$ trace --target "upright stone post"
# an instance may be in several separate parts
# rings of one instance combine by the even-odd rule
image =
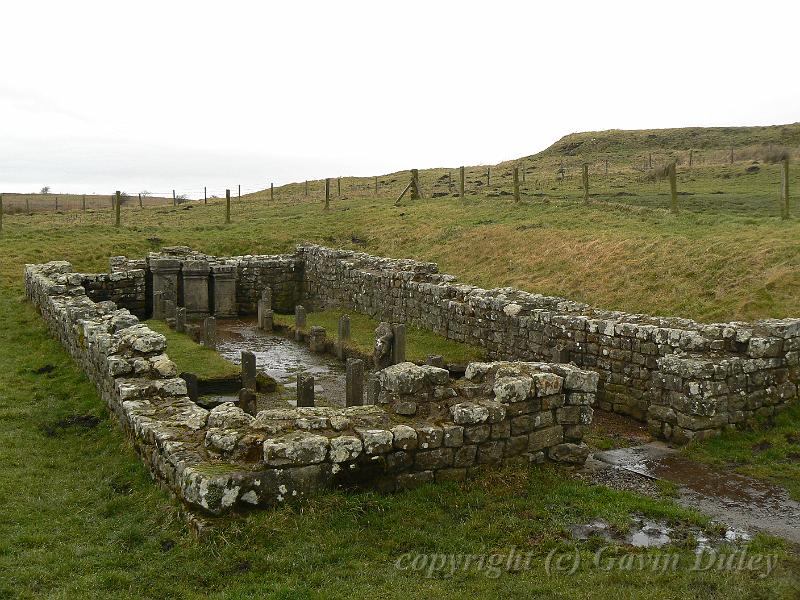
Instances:
[[[297,379],[297,407],[314,407],[314,376],[303,372],[298,374]]]
[[[309,333],[309,347],[312,352],[318,353],[322,353],[325,351],[326,341],[326,330],[320,326],[311,326]]]
[[[186,308],[182,307],[176,307],[175,328],[176,332],[180,333],[184,333],[186,329]]]
[[[359,359],[351,359],[347,359],[346,370],[346,406],[360,406],[364,404],[364,362]]]
[[[351,340],[350,323],[350,319],[348,315],[341,315],[338,322],[338,333],[336,347],[337,356],[340,360],[344,359],[346,344]]]
[[[152,276],[153,308],[154,314],[157,309],[155,299],[155,293],[161,292],[162,301],[171,300],[177,304],[178,296],[178,278],[181,267],[181,261],[177,259],[167,258],[155,258],[150,260],[150,269]],[[164,318],[162,313],[160,318]]]
[[[208,262],[204,260],[188,260],[183,263],[182,275],[183,281],[183,302],[186,312],[186,317],[190,319],[198,319],[209,315],[209,282],[210,268]]]
[[[257,412],[257,398],[256,394],[252,389],[242,388],[239,392],[239,407],[246,413],[252,416],[256,416]]]
[[[213,296],[214,315],[217,317],[234,317],[238,315],[238,311],[236,297],[236,267],[232,265],[213,265],[211,269]]]
[[[241,352],[241,375],[242,387],[249,390],[256,390],[256,358],[254,352],[245,350]]]
[[[380,393],[381,388],[379,379],[376,373],[370,373],[367,377],[366,404],[370,405],[374,405],[378,403],[377,401]]]
[[[204,322],[203,337],[204,345],[211,348],[216,348],[216,319],[210,316],[205,318]]]
[[[392,353],[392,364],[398,364],[406,361],[406,328],[405,324],[393,324],[392,329],[393,334]]]
[[[197,375],[193,373],[186,372],[182,372],[180,376],[186,383],[188,397],[194,402],[197,402],[199,395],[199,379]]]
[[[307,322],[307,314],[305,308],[301,305],[296,305],[295,310],[295,338],[298,342],[301,338],[301,331],[305,329]]]
[[[154,291],[153,295],[152,306],[152,318],[156,320],[164,320],[164,308],[163,291]]]
[[[258,326],[260,330],[269,332],[273,330],[274,326],[274,312],[270,309],[266,308],[267,305],[262,298],[258,303]]]

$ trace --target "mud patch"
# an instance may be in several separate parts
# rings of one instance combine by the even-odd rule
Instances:
[[[42,431],[46,436],[51,437],[55,436],[60,432],[70,428],[87,429],[92,429],[100,423],[100,418],[93,415],[71,415],[51,423],[45,423],[40,426]]]
[[[800,544],[800,503],[792,500],[784,489],[734,472],[691,461],[664,444],[655,442],[641,446],[613,450],[596,453],[593,458],[653,481],[667,481],[678,485],[678,504],[704,512],[734,529],[741,531],[763,531]]]

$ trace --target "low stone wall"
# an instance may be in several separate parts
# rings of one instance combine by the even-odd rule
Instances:
[[[485,347],[492,359],[571,363],[600,374],[597,407],[648,422],[653,434],[680,443],[694,438],[712,436],[727,428],[734,428],[756,415],[770,415],[796,399],[800,372],[800,319],[703,324],[690,320],[601,310],[582,303],[505,288],[487,290],[458,282],[454,276],[439,273],[437,264],[381,257],[311,245],[299,247],[295,255],[224,257],[210,257],[179,246],[148,256],[148,264],[161,259],[175,262],[176,287],[180,287],[180,269],[188,261],[202,260],[211,265],[231,265],[235,270],[235,300],[239,314],[254,314],[263,289],[271,289],[274,310],[290,313],[298,302],[310,309],[336,307],[365,314],[382,321],[405,323],[435,332],[450,339]],[[118,258],[112,259],[112,277],[119,272],[134,273],[143,262]],[[98,299],[114,298],[105,278],[96,293]],[[124,290],[129,279],[123,279],[117,296],[128,303]],[[716,373],[727,373],[720,379],[707,379],[709,368]]]
[[[147,309],[146,280],[146,268],[145,261],[128,261],[122,257],[111,257],[109,273],[83,275],[81,283],[89,297],[96,302],[112,301],[120,308],[125,308],[135,315],[142,318],[146,315]]]
[[[493,359],[566,361],[600,373],[598,407],[650,422],[653,433],[680,443],[693,437],[712,435],[727,427],[734,427],[753,414],[770,414],[796,398],[800,372],[797,359],[800,348],[800,319],[703,324],[686,319],[658,317],[602,310],[581,303],[505,288],[488,290],[457,282],[454,276],[439,274],[435,263],[380,258],[357,252],[336,250],[317,246],[302,246],[298,249],[305,263],[303,304],[312,308],[340,307],[387,321],[402,322],[433,331],[448,338],[487,348]],[[687,391],[675,390],[669,367],[684,356],[700,357],[705,363],[726,369],[731,358],[743,362],[737,381],[725,390],[719,386],[701,385],[699,394],[689,394],[695,402],[717,407],[717,418],[712,420],[676,418],[693,414],[682,409]],[[707,380],[699,363],[688,358],[682,364],[681,386]],[[724,403],[733,394],[740,399]],[[747,398],[741,408],[742,394]]]
[[[185,381],[176,377],[176,368],[165,353],[165,338],[110,301],[93,302],[82,283],[92,277],[73,272],[68,262],[26,266],[25,277],[27,295],[41,313],[48,326],[90,378],[152,472],[188,504],[214,514],[306,496],[326,486],[374,485],[385,491],[402,489],[430,481],[463,480],[479,466],[550,459],[577,464],[584,462],[589,450],[581,442],[585,428],[591,421],[598,379],[597,374],[569,365],[534,363],[471,363],[465,381],[451,381],[446,369],[402,363],[379,371],[369,387],[375,405],[341,408],[292,408],[261,411],[254,418],[229,402],[208,411],[188,399]]]

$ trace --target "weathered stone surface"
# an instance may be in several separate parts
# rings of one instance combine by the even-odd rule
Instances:
[[[264,461],[270,466],[306,465],[320,463],[326,459],[329,443],[327,437],[315,434],[302,432],[297,432],[276,438],[266,440],[263,445],[264,449]]]
[[[487,407],[471,403],[459,403],[450,407],[451,414],[455,423],[461,425],[469,425],[486,422],[489,417],[489,410]]]
[[[393,446],[398,449],[403,450],[413,450],[417,448],[417,433],[415,429],[406,425],[397,425],[391,429],[393,436]]]
[[[362,441],[365,454],[370,455],[382,454],[388,452],[392,449],[393,441],[393,436],[392,431],[371,429],[356,429],[357,434],[359,435]]]
[[[330,442],[329,457],[332,462],[336,463],[340,463],[352,461],[358,458],[362,452],[363,446],[361,439],[353,436],[341,436],[332,438]]]
[[[589,454],[590,450],[585,444],[562,443],[548,448],[548,457],[553,461],[574,464],[584,464]]]

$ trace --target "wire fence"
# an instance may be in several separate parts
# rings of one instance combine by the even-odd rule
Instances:
[[[525,158],[493,166],[464,167],[463,193],[461,187],[461,169],[428,169],[420,172],[418,181],[423,197],[431,200],[444,197],[489,198],[517,197],[566,200],[588,198],[629,205],[668,209],[670,205],[665,165],[676,164],[682,207],[706,212],[712,204],[724,211],[771,216],[782,215],[790,187],[795,190],[800,182],[796,169],[790,174],[782,159],[798,157],[798,150],[781,148],[778,156],[770,146],[707,151],[701,150],[640,152],[623,157],[598,153],[588,162],[566,147],[562,152]],[[184,205],[222,204],[222,215],[238,214],[254,203],[281,201],[328,204],[356,198],[397,198],[409,184],[410,170],[386,175],[366,177],[344,177],[291,183],[278,186],[234,186],[228,190],[209,186],[138,193],[121,192],[119,211],[180,208]],[[116,194],[3,193],[0,202],[0,229],[2,216],[31,215],[38,213],[73,213],[116,212]],[[230,193],[230,207],[226,209],[226,193]]]

